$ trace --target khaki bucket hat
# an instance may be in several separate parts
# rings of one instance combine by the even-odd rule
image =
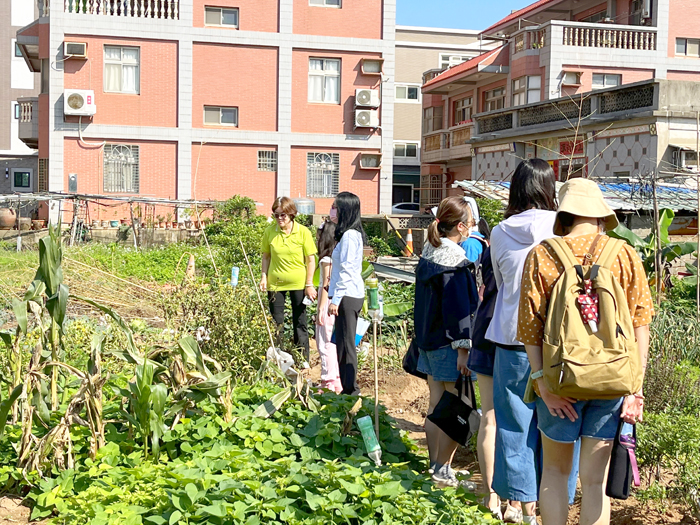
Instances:
[[[605,201],[602,192],[597,184],[592,180],[581,178],[576,178],[570,180],[563,185],[559,191],[559,206],[554,226],[554,235],[561,236],[565,234],[559,219],[559,213],[566,212],[575,216],[590,218],[600,218],[605,220],[605,231],[610,231],[616,228],[619,224],[618,220],[614,212]]]

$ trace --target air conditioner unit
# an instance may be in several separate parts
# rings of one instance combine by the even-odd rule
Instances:
[[[375,128],[379,127],[379,113],[377,110],[367,109],[357,109],[355,112],[355,128]]]
[[[64,90],[64,115],[69,116],[93,116],[96,112],[96,107],[94,94],[94,90],[69,90]]]
[[[63,46],[63,53],[65,58],[87,58],[87,44],[78,42],[64,42]]]
[[[382,155],[378,153],[360,153],[360,169],[377,169],[381,168]]]
[[[358,107],[371,107],[375,108],[380,106],[380,93],[378,89],[357,89],[355,97],[355,105]]]

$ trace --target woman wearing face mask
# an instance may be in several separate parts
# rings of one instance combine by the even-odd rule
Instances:
[[[364,282],[362,278],[362,263],[365,234],[361,223],[360,200],[354,193],[342,192],[337,195],[330,211],[330,220],[336,224],[335,235],[336,245],[332,254],[331,276],[328,295],[331,302],[327,314],[336,316],[335,327],[335,336],[340,378],[343,394],[357,395],[361,392],[356,382],[357,360],[355,338],[358,316],[364,302]]]
[[[464,250],[458,244],[465,240],[473,223],[468,202],[462,196],[445,198],[438,207],[435,221],[429,226],[428,239],[416,270],[415,305],[414,309],[415,335],[420,354],[416,369],[427,375],[430,394],[428,414],[432,413],[446,390],[456,394],[456,382],[461,374],[468,375],[467,362],[471,341],[471,317],[478,304],[478,290]],[[476,488],[472,482],[459,482],[451,466],[451,461],[458,444],[426,417],[425,426],[433,481],[440,487],[464,485],[470,491]]]
[[[260,283],[260,289],[268,294],[269,305],[272,316],[277,326],[277,345],[282,348],[282,336],[284,321],[285,298],[289,295],[291,303],[295,345],[302,347],[305,359],[309,360],[309,347],[305,299],[315,300],[317,293],[312,281],[315,270],[315,255],[317,251],[313,236],[308,228],[295,222],[297,210],[293,201],[287,197],[282,197],[275,200],[272,209],[276,221],[264,231],[262,243],[262,277]]]

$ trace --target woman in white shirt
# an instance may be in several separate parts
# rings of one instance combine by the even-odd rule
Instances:
[[[335,239],[338,244],[333,251],[331,277],[328,295],[331,301],[327,314],[336,316],[335,335],[340,377],[343,394],[359,395],[360,391],[356,381],[357,367],[357,356],[355,338],[358,316],[364,302],[364,283],[362,277],[362,264],[365,235],[361,222],[360,201],[358,196],[349,192],[342,192],[337,195],[330,212],[331,221],[336,223]]]

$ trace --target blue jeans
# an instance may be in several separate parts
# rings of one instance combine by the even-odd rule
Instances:
[[[509,350],[497,347],[494,368],[494,406],[497,426],[496,437],[494,476],[492,489],[503,499],[525,502],[538,501],[542,459],[541,437],[537,426],[537,415],[534,403],[528,404],[524,403],[523,398],[530,373],[530,365],[525,351]],[[575,446],[572,470],[568,484],[570,505],[574,501],[580,454],[580,439]]]

